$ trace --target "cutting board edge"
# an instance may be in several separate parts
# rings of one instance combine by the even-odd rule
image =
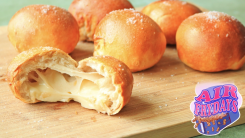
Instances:
[[[194,129],[194,123],[191,123],[191,120],[185,122],[176,124],[166,127],[164,127],[153,130],[148,131],[141,133],[134,134],[126,136],[124,137],[129,137],[138,138],[154,136],[154,138],[161,138],[167,135],[167,136],[172,137],[192,137],[197,136],[202,134],[198,133],[196,129]],[[227,127],[226,129],[229,128],[243,124],[245,124],[245,116],[242,119],[241,116],[245,114],[245,106],[242,106],[244,107],[239,109],[240,113],[240,118],[235,122]],[[188,128],[192,128],[193,129],[188,129]]]

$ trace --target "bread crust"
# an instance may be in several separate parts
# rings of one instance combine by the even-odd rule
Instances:
[[[237,70],[241,68],[245,62],[245,28],[238,20],[233,17],[221,12],[211,11],[213,12],[206,12],[197,14],[190,17],[183,22],[178,29],[176,38],[177,42],[177,49],[179,57],[185,64],[196,70],[207,72],[216,72],[226,70]]]
[[[97,71],[100,74],[104,76],[112,79],[112,84],[116,89],[115,93],[119,94],[118,99],[119,103],[117,108],[112,110],[108,112],[101,112],[111,115],[118,113],[129,101],[132,93],[133,85],[133,78],[132,74],[129,69],[125,64],[118,60],[112,57],[107,56],[103,56],[91,57],[80,61],[79,64],[74,60],[66,53],[61,50],[55,48],[49,47],[37,47],[21,53],[15,57],[8,67],[7,77],[8,79],[9,85],[15,97],[26,103],[36,103],[41,101],[37,99],[32,99],[28,96],[29,91],[26,91],[24,84],[25,81],[28,81],[28,74],[32,71],[39,69],[43,69],[52,68],[52,66],[59,65],[64,66],[70,69],[78,71],[87,72],[87,67]],[[92,64],[92,66],[88,65]]]
[[[31,47],[48,46],[58,48],[66,52],[66,53],[70,53],[73,51],[79,40],[79,30],[78,25],[74,17],[66,10],[55,6],[49,5],[31,5],[23,8],[18,11],[14,15],[11,19],[8,26],[8,37],[10,41],[19,52],[20,52],[33,48]]]
[[[182,21],[189,17],[190,16],[197,13],[199,13],[202,11],[197,7],[187,2],[176,0],[161,0],[152,3],[146,6],[142,9],[142,13],[146,14],[147,15],[153,19],[160,27],[164,33],[166,37],[168,45],[169,44],[176,44],[176,38],[175,40],[177,30]]]
[[[74,0],[71,4],[69,8],[69,12],[74,16],[77,21],[79,26],[80,36],[80,41],[93,41],[93,37],[95,29],[98,24],[103,17],[110,12],[116,10],[128,8],[134,8],[131,3],[127,0],[80,0]]]
[[[144,14],[141,13],[134,10],[130,10],[126,9],[127,10],[120,10],[114,11],[109,14],[103,18],[96,29],[94,37],[94,44],[95,46],[94,51],[94,55],[105,55],[112,56],[120,60],[126,64],[130,69],[133,72],[144,70],[153,66],[160,60],[166,48],[166,40],[164,35],[159,26],[150,18]]]

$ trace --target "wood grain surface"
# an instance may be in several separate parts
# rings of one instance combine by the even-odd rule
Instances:
[[[134,78],[134,84],[133,93],[130,102],[117,115],[111,116],[100,114],[93,110],[85,109],[77,102],[61,103],[63,102],[51,103],[26,104],[22,102],[14,97],[5,79],[5,75],[8,65],[14,57],[18,54],[7,38],[7,27],[0,27],[0,117],[0,137],[77,137],[148,137],[152,136],[157,137],[188,137],[198,135],[191,122],[193,115],[190,110],[190,104],[193,100],[195,95],[195,87],[197,83],[201,82],[220,81],[218,82],[230,81],[234,82],[242,96],[245,97],[245,65],[241,70],[235,71],[225,71],[217,73],[205,73],[194,70],[184,65],[178,58],[175,46],[168,46],[160,62],[150,69],[133,74]],[[87,57],[92,56],[93,50],[93,43],[79,43],[74,51],[70,55],[77,61]],[[244,101],[240,111],[242,115],[235,125],[245,123],[245,105]]]

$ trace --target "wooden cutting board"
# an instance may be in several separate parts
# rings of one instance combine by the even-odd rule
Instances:
[[[201,82],[220,81],[218,82],[233,81],[238,88],[244,100],[245,98],[245,64],[240,71],[225,71],[217,73],[205,73],[194,70],[184,65],[178,58],[176,49],[173,45],[168,47],[160,61],[154,67],[138,73],[133,73],[134,79],[134,86],[131,101],[117,115],[111,116],[100,114],[93,110],[85,109],[75,102],[64,103],[60,102],[54,103],[49,103],[27,104],[22,102],[14,97],[5,79],[5,75],[8,65],[14,57],[18,54],[7,38],[7,27],[0,27],[0,116],[0,137],[72,137],[126,137],[130,136],[139,137],[188,137],[198,135],[191,122],[193,115],[190,110],[190,104],[193,100],[195,95],[195,87],[197,83]],[[77,61],[87,57],[92,56],[93,50],[93,43],[79,43],[75,50],[70,55]],[[245,123],[245,101],[240,109],[241,117],[234,125]]]

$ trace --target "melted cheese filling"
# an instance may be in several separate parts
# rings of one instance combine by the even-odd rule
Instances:
[[[118,105],[117,101],[118,97],[118,93],[115,93],[116,88],[112,83],[112,78],[107,78],[101,75],[97,72],[82,72],[70,69],[59,65],[56,65],[51,68],[53,69],[48,68],[44,70],[40,70],[40,69],[33,71],[28,74],[28,81],[25,82],[26,86],[30,93],[27,95],[33,100],[37,99],[37,100],[49,102],[58,102],[56,101],[68,102],[71,100],[73,100],[81,103],[82,106],[89,109],[95,109],[100,112],[105,113],[110,113],[112,109],[116,109]],[[60,70],[58,71],[55,70]]]

